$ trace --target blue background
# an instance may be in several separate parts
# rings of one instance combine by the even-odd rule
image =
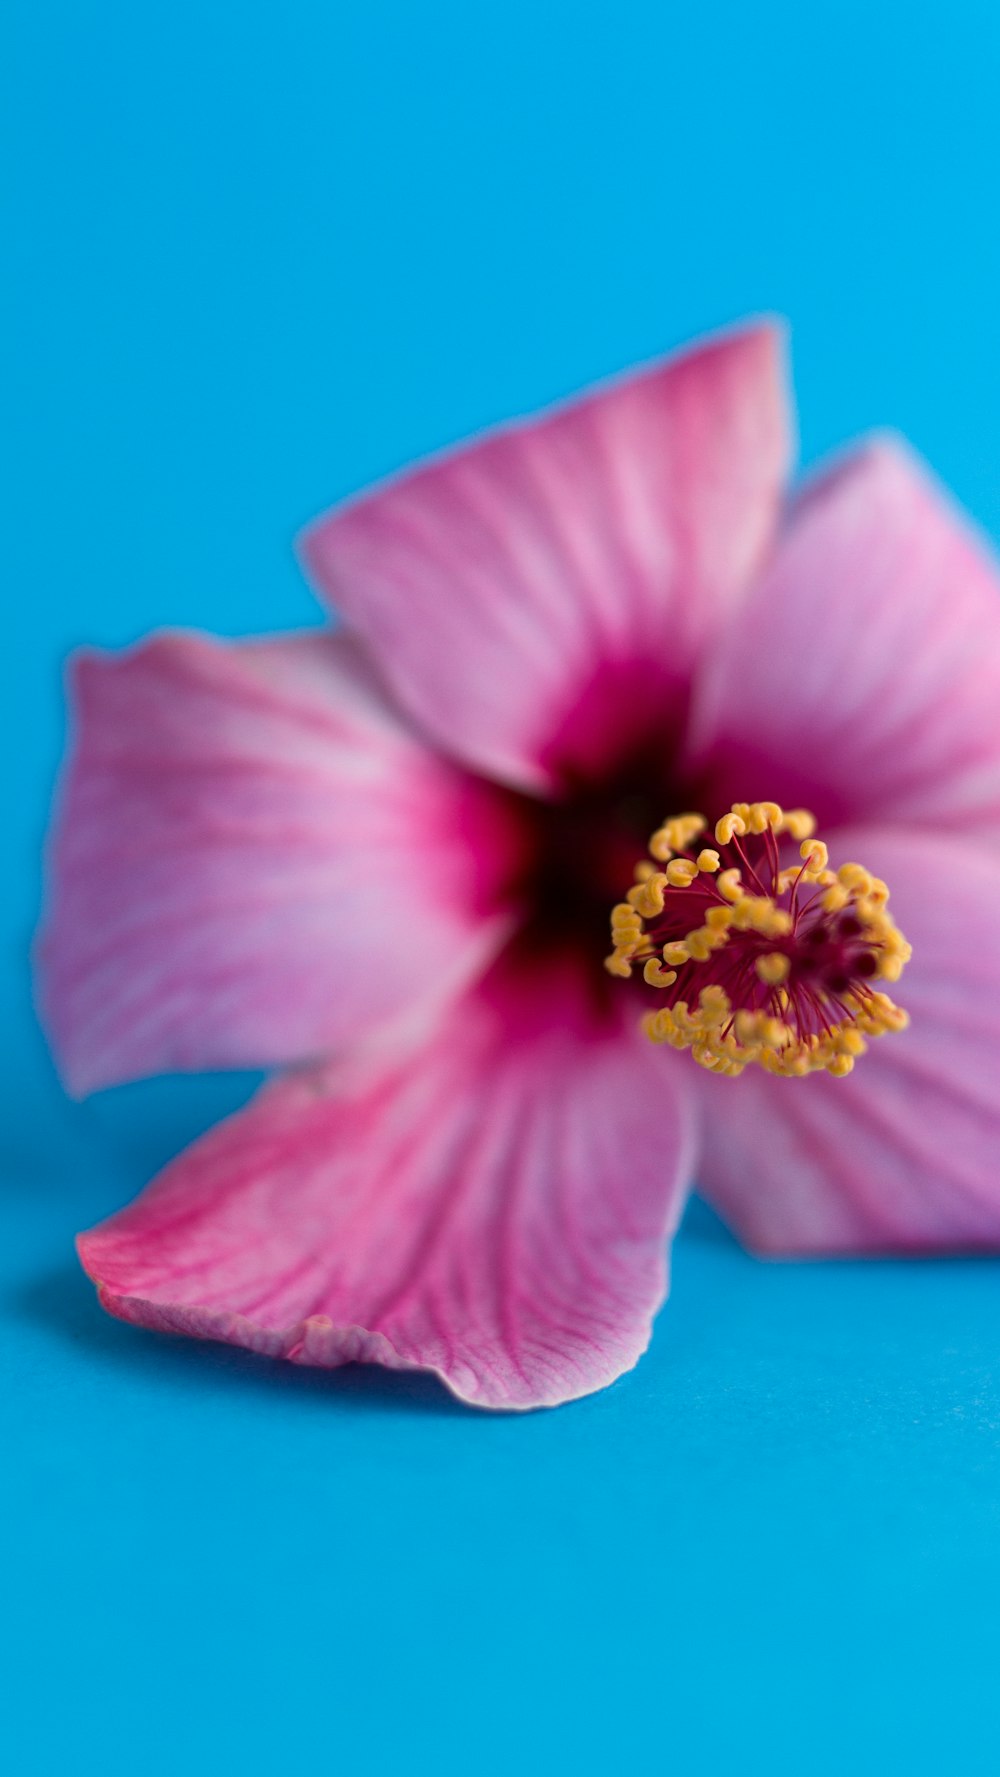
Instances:
[[[753,310],[791,317],[805,460],[876,422],[906,430],[985,525],[1000,533],[1000,250],[996,220],[1000,14],[994,1],[590,6],[563,0],[395,3],[18,0],[5,31],[13,191],[7,233],[21,262],[3,331],[14,414],[5,568],[4,999],[4,1496],[5,1745],[21,1771],[372,1772],[994,1773],[998,1767],[1000,1389],[996,1376],[1000,1265],[983,1263],[764,1265],[745,1258],[704,1210],[691,1216],[675,1251],[675,1291],[645,1363],[609,1393],[552,1414],[494,1419],[458,1410],[429,1383],[353,1371],[330,1377],[140,1333],[103,1318],[72,1258],[71,1234],[129,1197],[164,1157],[249,1091],[248,1079],[155,1082],[71,1106],[57,1087],[31,1015],[25,953],[39,898],[38,850],[61,741],[60,660],[84,639],[115,646],[165,622],[236,634],[315,621],[289,542],[317,509],[409,458]]]

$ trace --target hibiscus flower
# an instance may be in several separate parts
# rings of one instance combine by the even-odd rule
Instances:
[[[983,546],[903,445],[869,442],[788,498],[789,428],[780,334],[753,325],[424,465],[324,517],[305,536],[304,562],[343,627],[237,644],[167,633],[119,655],[85,653],[75,663],[76,739],[57,813],[40,969],[42,1009],[69,1087],[79,1093],[152,1072],[254,1065],[280,1070],[247,1107],[199,1140],[132,1204],[79,1241],[105,1308],[126,1320],[323,1366],[355,1359],[435,1372],[461,1399],[496,1408],[559,1403],[607,1384],[638,1361],[667,1286],[667,1250],[692,1176],[749,1248],[788,1255],[995,1248],[1000,1232],[995,1146],[1000,1130],[1000,605],[997,572]],[[836,1040],[822,1072],[731,1066],[733,1043],[775,1051],[788,1007],[792,918],[747,913],[736,933],[756,945],[739,1025],[708,1016],[714,1001],[679,1000],[655,925],[658,900],[698,892],[710,899],[808,903],[839,1011],[863,1011],[884,884],[913,952],[900,992],[911,1024],[870,1047]],[[728,823],[719,839],[663,820],[692,810]],[[608,909],[618,903],[614,970],[606,969]],[[791,867],[780,848],[801,834],[806,855]],[[829,1042],[823,1007],[803,1040]]]

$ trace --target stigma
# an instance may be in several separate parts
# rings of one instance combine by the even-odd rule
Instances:
[[[613,948],[604,965],[613,976],[627,978],[639,969],[646,984],[663,994],[663,1005],[645,1014],[644,1027],[652,1041],[691,1051],[696,1062],[713,1072],[736,1077],[751,1062],[781,1076],[796,1077],[823,1070],[837,1078],[847,1075],[872,1038],[905,1029],[909,1018],[880,985],[897,981],[912,950],[888,913],[888,886],[858,863],[844,863],[834,870],[808,810],[786,811],[773,802],[735,803],[710,830],[702,814],[681,814],[665,822],[649,840],[649,857],[636,865],[634,886],[611,913]]]

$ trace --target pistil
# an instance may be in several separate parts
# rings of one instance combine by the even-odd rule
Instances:
[[[636,865],[636,882],[611,916],[613,950],[604,963],[611,975],[628,979],[638,967],[646,983],[664,996],[662,1007],[646,1014],[643,1025],[653,1041],[691,1050],[695,1060],[712,1072],[736,1076],[751,1062],[789,1078],[823,1070],[837,1078],[848,1074],[872,1037],[906,1029],[907,1015],[877,983],[895,983],[912,951],[888,913],[889,887],[858,863],[831,869],[827,848],[815,835],[815,819],[806,809],[784,811],[774,802],[738,803],[718,819],[710,836],[705,817],[692,813],[672,817],[651,836],[648,857]]]

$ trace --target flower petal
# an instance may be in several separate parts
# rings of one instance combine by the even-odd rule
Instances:
[[[461,1398],[484,1407],[555,1405],[608,1384],[638,1361],[666,1287],[666,1242],[676,1223],[690,1159],[685,1108],[650,1047],[629,1022],[597,1015],[576,978],[518,981],[507,964],[449,1014],[418,1057],[349,1059],[281,1079],[183,1155],[131,1206],[81,1239],[82,1259],[110,1312],[145,1326],[223,1340],[302,1363],[333,1367],[350,1360],[432,1370]]]
[[[628,749],[654,709],[661,726],[664,701],[676,701],[698,651],[729,614],[772,538],[790,448],[778,334],[758,326],[722,338],[531,422],[509,427],[391,482],[319,521],[304,537],[305,563],[331,602],[371,646],[401,703],[442,746],[490,775],[534,791],[545,790]]]
[[[821,1253],[1000,1250],[1000,1097],[997,1086],[1000,1051],[1000,863],[913,835],[858,831],[833,835],[830,852],[837,861],[861,861],[890,882],[892,910],[915,952],[892,996],[911,1013],[910,1029],[875,1041],[848,1078],[776,1079],[751,1068],[737,1081],[701,1076],[705,1139],[699,1186],[750,1249],[775,1253]]]
[[[968,523],[903,445],[876,441],[818,480],[799,502],[772,563],[720,642],[696,693],[691,736],[692,771],[707,770],[712,804],[764,797],[811,806],[824,823],[863,820],[955,826],[1000,818],[1000,571]]]
[[[302,1058],[366,1035],[423,996],[462,982],[502,941],[501,880],[510,867],[511,837],[499,796],[432,754],[389,707],[356,643],[317,632],[237,646],[184,635],[160,636],[121,656],[83,655],[75,667],[79,736],[57,820],[52,860],[52,904],[39,954],[43,1010],[69,1083],[79,1092],[156,1071],[269,1064]]]

